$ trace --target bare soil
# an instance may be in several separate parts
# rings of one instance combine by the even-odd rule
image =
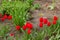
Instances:
[[[39,21],[40,16],[42,15],[43,17],[47,17],[48,19],[52,19],[54,15],[58,15],[56,16],[60,17],[60,0],[56,0],[55,5],[55,9],[53,10],[46,9],[48,8],[44,5],[47,3],[49,4],[47,5],[51,5],[52,4],[52,0],[35,0],[34,3],[35,5],[35,3],[39,3],[41,5],[41,9],[39,10],[34,10],[32,15],[34,19],[30,20],[33,22],[34,27],[38,27]]]

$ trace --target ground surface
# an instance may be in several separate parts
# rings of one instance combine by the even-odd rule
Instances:
[[[53,2],[50,0],[35,0],[34,4],[35,3],[38,3],[43,6],[41,8],[40,10],[34,10],[32,16],[35,18],[31,21],[34,22],[34,27],[38,27],[39,19],[42,14],[43,14],[43,17],[48,17],[46,18],[50,19],[54,16],[52,15],[58,15],[56,16],[60,17],[60,0],[57,0],[55,4],[56,8],[53,10],[46,9],[48,8],[44,6],[46,5],[44,4],[48,3],[49,5]]]

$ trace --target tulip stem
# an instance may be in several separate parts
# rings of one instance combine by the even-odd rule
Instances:
[[[56,29],[53,33],[56,32],[59,27],[59,24]]]

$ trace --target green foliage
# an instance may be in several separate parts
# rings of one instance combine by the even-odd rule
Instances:
[[[36,30],[36,29],[32,31],[33,32],[29,35],[31,36],[27,36],[27,34],[24,34],[24,37],[21,38],[24,39],[28,39],[29,37],[29,40],[46,40],[44,39],[48,40],[46,39],[51,40],[59,40],[60,36],[60,20],[59,22],[60,19],[58,19],[57,24],[55,25],[51,25],[50,27],[44,26],[44,28],[42,29],[39,30],[41,31]],[[27,38],[27,37],[28,37],[28,38]]]
[[[31,5],[32,4],[34,0],[26,0],[26,2],[27,2]]]
[[[36,9],[34,8],[39,8],[40,7],[39,4],[32,5],[32,4],[34,0],[24,0],[26,1],[22,0],[9,1],[4,0],[3,2],[2,0],[2,3],[0,7],[0,12],[4,14],[4,13],[8,13],[8,14],[12,15],[13,19],[12,19],[15,25],[18,25],[23,26],[25,23],[27,19],[28,21],[29,16],[29,12],[27,12],[31,9],[30,8],[34,9],[32,8]]]
[[[0,36],[2,37],[6,37],[8,32],[9,32],[10,28],[9,26],[0,26]]]
[[[60,36],[60,31],[58,29],[56,36],[52,36],[48,39],[51,40],[59,40]]]
[[[9,40],[14,40],[14,37],[12,36],[10,36],[6,39]]]
[[[41,5],[36,3],[35,5],[34,3],[34,8],[38,9],[42,6]]]
[[[41,7],[41,5],[37,3],[35,4],[31,7],[31,9],[32,11],[36,9],[40,9]]]
[[[4,14],[4,13],[8,13],[8,14],[12,15],[13,19],[12,19],[16,26],[17,25],[23,26],[28,18],[29,14],[28,16],[28,11],[29,11],[31,6],[31,2],[34,2],[32,0],[28,1],[30,0],[27,0],[23,2],[21,1],[10,1],[6,2],[8,1],[3,1],[0,7],[0,12]]]

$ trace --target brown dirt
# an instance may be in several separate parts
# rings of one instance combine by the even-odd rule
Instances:
[[[39,3],[41,5],[41,9],[39,10],[34,10],[32,15],[34,18],[34,19],[30,21],[33,22],[34,27],[38,27],[39,21],[40,16],[38,15],[43,14],[43,17],[47,17],[48,19],[52,19],[53,17],[53,15],[58,15],[56,16],[60,17],[60,0],[58,0],[55,2],[55,6],[56,6],[54,10],[50,10],[46,8],[48,7],[45,7],[45,4],[48,3],[48,5],[52,4],[52,1],[50,0],[35,0],[34,3],[35,5],[35,3]]]

